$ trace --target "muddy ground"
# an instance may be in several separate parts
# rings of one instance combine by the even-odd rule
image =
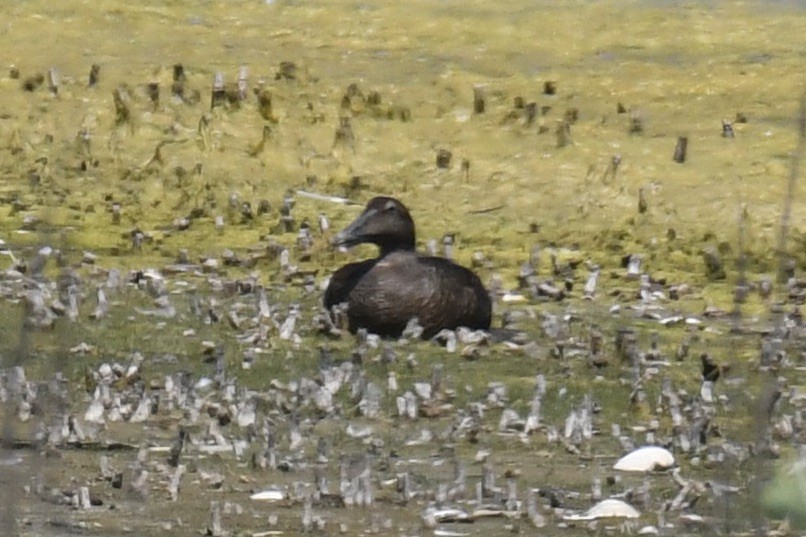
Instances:
[[[3,247],[1,350],[5,419],[4,534],[215,534],[210,502],[219,502],[224,533],[250,535],[309,531],[393,534],[620,531],[651,527],[662,533],[745,532],[766,524],[753,500],[774,459],[793,459],[801,444],[802,337],[800,313],[806,215],[797,173],[806,15],[796,3],[536,2],[152,2],[69,2],[19,2],[0,7],[0,234]],[[523,332],[515,341],[448,345],[426,342],[363,342],[322,329],[321,290],[332,269],[373,253],[369,247],[336,253],[327,240],[377,194],[399,196],[412,210],[422,251],[454,237],[453,258],[477,271],[496,296],[495,326]],[[632,443],[668,446],[691,490],[684,493],[669,471],[637,476],[615,473],[610,466]],[[477,510],[475,486],[486,474],[498,479],[484,489],[486,503],[502,511],[469,524],[433,524],[423,514],[429,506]],[[569,522],[566,517],[612,495],[625,498],[643,513],[636,521]],[[322,380],[332,364],[352,370],[330,406],[318,407],[306,378]],[[339,484],[342,471],[357,479],[355,469],[368,472],[373,505],[341,507],[354,491]],[[418,395],[418,420],[398,416],[398,399],[424,381],[434,393]],[[720,380],[703,388],[702,353],[721,366]],[[85,419],[100,386],[108,391],[101,420]],[[278,502],[250,501],[250,495],[273,485],[284,491]],[[144,398],[152,403],[144,420],[132,422],[130,415]],[[537,429],[524,431],[536,399],[541,402]],[[168,454],[181,429],[188,437],[175,461]],[[589,427],[574,428],[571,414],[593,416]],[[171,497],[170,478],[183,465],[178,495]],[[534,493],[542,524],[526,506],[529,489]],[[675,417],[669,385],[681,400],[682,422]],[[685,159],[673,159],[680,137],[688,139]],[[545,394],[535,397],[536,375],[544,375]],[[331,482],[327,495],[314,485],[323,475]],[[60,427],[72,415],[82,433]],[[96,505],[80,505],[82,486]],[[238,415],[254,405],[255,423]],[[102,363],[124,366],[107,376]],[[595,290],[584,288],[598,267]],[[398,490],[409,479],[411,495]]]

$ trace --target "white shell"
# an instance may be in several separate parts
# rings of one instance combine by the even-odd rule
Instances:
[[[674,458],[671,452],[664,448],[656,446],[644,446],[626,455],[620,459],[614,464],[613,469],[621,471],[646,472],[666,469],[672,467],[675,463]]]
[[[266,490],[255,493],[250,496],[250,499],[254,500],[265,501],[280,501],[285,498],[285,494],[282,490],[275,488],[271,488]]]
[[[519,303],[527,301],[526,297],[520,293],[507,291],[503,294],[501,298],[502,302],[507,303]]]
[[[614,499],[607,499],[598,503],[583,514],[570,515],[564,516],[564,520],[573,521],[588,521],[603,518],[636,518],[640,517],[640,512],[622,500]]]

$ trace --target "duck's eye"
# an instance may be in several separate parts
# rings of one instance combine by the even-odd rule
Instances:
[[[394,210],[396,209],[396,205],[392,202],[390,201],[385,205],[384,210],[385,212],[389,212]]]

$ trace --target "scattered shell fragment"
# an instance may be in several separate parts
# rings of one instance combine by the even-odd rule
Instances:
[[[463,537],[469,535],[469,533],[453,531],[441,529],[434,529],[434,535],[438,537]]]
[[[428,507],[422,514],[423,523],[427,527],[433,528],[439,523],[467,522],[470,518],[467,512],[454,508],[446,508],[438,509],[434,507]]]

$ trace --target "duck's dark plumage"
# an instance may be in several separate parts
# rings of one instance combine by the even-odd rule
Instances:
[[[488,294],[478,277],[471,271],[444,258],[426,256],[416,253],[414,224],[406,207],[395,198],[377,197],[370,201],[362,214],[343,231],[334,237],[334,244],[348,246],[364,243],[374,243],[381,249],[378,258],[347,264],[334,273],[324,297],[325,308],[346,302],[348,306],[347,313],[351,332],[363,328],[383,336],[398,337],[412,318],[416,317],[424,329],[423,337],[431,337],[444,328],[453,329],[462,326],[474,329],[489,329],[491,317],[491,302]]]

